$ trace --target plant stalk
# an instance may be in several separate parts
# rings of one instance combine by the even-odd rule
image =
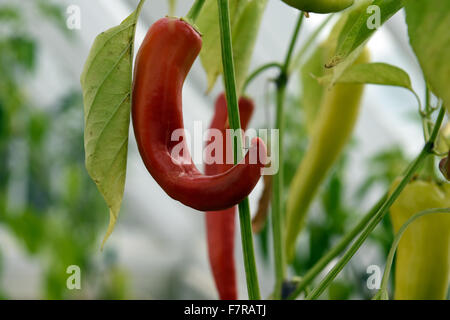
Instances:
[[[240,121],[237,96],[236,87],[232,46],[231,30],[229,12],[229,7],[228,0],[217,0],[219,10],[220,30],[222,54],[222,59],[224,74],[224,79],[227,102],[230,127],[235,130],[240,129]],[[249,300],[258,300],[261,298],[260,294],[256,264],[254,250],[250,211],[248,197],[239,204],[239,213],[242,245]],[[236,136],[237,144],[234,144],[234,158],[236,164],[243,155],[242,142],[241,134]]]
[[[272,68],[278,68],[281,70],[283,67],[280,63],[274,62],[270,63],[268,63],[261,66],[252,72],[247,78],[245,82],[243,88],[244,93],[248,87],[253,80],[260,74],[266,70]]]
[[[190,23],[195,24],[197,18],[206,0],[195,0],[195,1],[185,18],[190,22]]]
[[[281,299],[281,295],[283,283],[286,277],[286,263],[285,254],[283,246],[284,242],[283,227],[284,227],[283,218],[283,197],[284,193],[283,176],[284,172],[283,167],[283,152],[284,116],[284,102],[286,93],[286,89],[288,81],[287,72],[291,59],[293,50],[295,46],[304,16],[303,12],[300,12],[289,46],[284,63],[279,76],[276,81],[277,87],[277,104],[275,129],[279,129],[278,154],[278,171],[273,180],[272,215],[272,226],[275,268],[275,289],[273,295],[274,299]]]
[[[301,281],[298,286],[295,290],[288,298],[289,300],[293,300],[297,298],[324,268],[346,248],[354,239],[366,226],[369,222],[375,215],[387,199],[388,195],[386,193],[365,216],[361,220],[350,232],[346,233],[336,246],[334,247],[324,256],[303,276]]]

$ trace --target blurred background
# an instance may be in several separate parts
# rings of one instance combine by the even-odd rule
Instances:
[[[109,220],[107,207],[84,168],[83,127],[83,108],[79,78],[91,45],[97,34],[118,24],[134,10],[138,0],[21,0],[0,0],[0,299],[217,299],[216,293],[207,258],[204,215],[171,200],[148,174],[139,156],[131,129],[124,202],[116,228],[102,253],[99,248]],[[298,255],[292,273],[303,274],[373,205],[408,161],[421,147],[423,140],[416,102],[408,91],[396,88],[368,86],[354,139],[322,188],[311,211],[307,229],[300,237]],[[390,223],[387,217],[322,297],[333,299],[368,299],[376,293],[366,286],[369,265],[379,266],[382,272],[392,237]],[[425,92],[420,70],[409,45],[402,11],[381,28],[369,43],[373,61],[390,63],[407,70],[418,93]],[[266,62],[283,60],[298,13],[278,0],[269,0],[252,60],[252,69]],[[214,99],[223,90],[221,82],[207,95],[206,76],[198,60],[183,87],[185,128],[192,128],[194,120],[202,120],[207,127],[212,116]],[[307,145],[298,80],[290,82],[286,114],[286,185],[288,185]],[[256,100],[257,110],[250,127],[271,127],[273,120],[273,85],[270,81],[277,74],[268,72],[252,84],[249,93]],[[266,228],[255,238],[258,269],[263,297],[269,296],[274,284],[270,234]],[[149,25],[169,13],[167,0],[146,1],[137,29],[136,47],[140,44]],[[236,251],[240,297],[247,298],[239,233],[237,228]],[[68,290],[66,268],[77,264],[81,269],[81,290]],[[324,16],[313,15],[304,22],[298,45],[323,21]],[[69,29],[66,23],[74,7],[80,9],[80,29]],[[185,15],[193,1],[177,1],[176,16]],[[253,212],[262,189],[260,183],[250,197]],[[325,38],[330,28],[326,28],[320,38]]]

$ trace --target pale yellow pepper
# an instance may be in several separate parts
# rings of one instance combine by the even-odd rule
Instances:
[[[319,187],[329,171],[338,158],[351,137],[359,112],[364,85],[337,83],[332,88],[327,88],[312,128],[309,146],[305,156],[296,172],[291,184],[287,202],[286,223],[286,233],[285,244],[288,261],[292,261],[295,254],[295,246],[297,237],[304,226],[309,207]],[[370,56],[368,50],[364,50],[354,64],[368,63]]]
[[[410,224],[400,240],[396,255],[395,280],[395,300],[431,300],[446,299],[449,281],[450,265],[450,214],[440,213],[422,217]],[[439,185],[433,182],[417,180],[408,184],[391,208],[390,213],[395,233],[397,233],[403,224],[415,214],[425,210],[450,207],[450,184]],[[399,182],[400,178],[394,184],[393,189]]]

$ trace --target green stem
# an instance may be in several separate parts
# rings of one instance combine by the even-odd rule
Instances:
[[[188,21],[192,24],[195,24],[197,18],[206,0],[195,0],[195,1],[185,18]]]
[[[284,66],[284,72],[287,73],[291,60],[293,52],[298,36],[304,17],[304,13],[302,11],[299,13],[299,17],[293,34],[291,40],[286,56]]]
[[[434,180],[438,177],[437,175],[435,163],[435,158],[433,157],[427,157],[427,158],[423,167],[423,168],[420,173],[420,177],[421,177],[426,180]]]
[[[261,299],[257,272],[253,241],[253,236],[251,228],[251,222],[250,207],[248,198],[245,198],[239,205],[239,217],[241,233],[241,240],[244,253],[243,254],[246,273],[246,279],[248,291],[248,295],[250,300],[259,300]]]
[[[275,276],[276,280],[274,293],[273,295],[274,299],[280,299],[283,283],[286,276],[286,263],[285,254],[283,246],[284,241],[283,230],[283,193],[284,195],[283,186],[283,148],[284,120],[284,104],[286,89],[288,81],[286,72],[290,62],[292,54],[301,26],[304,16],[301,11],[291,39],[285,61],[281,69],[280,75],[277,80],[277,104],[275,128],[279,130],[278,153],[278,171],[273,180],[272,216],[272,226],[275,267]]]
[[[284,241],[283,232],[283,219],[282,215],[283,209],[282,199],[283,191],[283,162],[282,157],[283,151],[282,145],[283,123],[284,95],[285,97],[286,84],[285,84],[278,87],[277,96],[276,128],[279,128],[279,142],[274,141],[271,143],[278,143],[279,145],[278,159],[276,160],[278,164],[278,171],[273,180],[272,215],[272,227],[274,252],[275,274],[275,289],[273,295],[273,299],[281,299],[281,295],[283,283],[286,276],[286,265],[285,254],[283,246]]]
[[[432,144],[430,145],[429,146],[430,150],[428,151],[431,153],[433,152],[434,144],[436,140],[440,130],[443,120],[445,116],[446,111],[445,106],[441,106],[435,125],[429,139],[428,144]]]
[[[326,289],[331,282],[336,277],[357,251],[375,228],[383,218],[389,209],[409,182],[417,170],[428,156],[433,153],[434,144],[445,115],[445,109],[441,107],[441,109],[432,133],[428,142],[424,146],[420,153],[411,165],[400,183],[367,226],[359,237],[350,248],[320,283],[306,298],[309,300],[318,298],[322,292]]]
[[[244,84],[244,88],[243,91],[245,92],[250,83],[261,73],[268,69],[273,68],[275,67],[280,69],[281,70],[283,66],[280,63],[274,62],[270,63],[268,63],[261,66],[252,72],[247,78]]]
[[[136,14],[137,18],[140,14],[142,8],[146,0],[140,0],[140,2],[138,4],[137,8],[135,12],[136,12]]]
[[[289,300],[293,300],[297,298],[300,294],[330,262],[340,254],[354,239],[366,226],[369,222],[375,215],[387,199],[388,195],[386,193],[376,204],[361,220],[351,231],[345,234],[345,235],[335,247],[334,247],[313,266],[304,276],[298,286],[295,290],[288,298]]]
[[[219,10],[220,30],[222,54],[222,59],[227,102],[230,127],[235,130],[240,129],[240,122],[238,104],[235,79],[233,55],[232,51],[231,32],[228,0],[217,0]],[[252,235],[250,209],[248,199],[248,197],[239,204],[239,213],[245,270],[247,282],[248,294],[250,300],[260,300],[260,295],[256,265]],[[241,135],[237,135],[234,151],[235,164],[243,157],[242,140]]]
[[[430,91],[427,84],[426,83],[425,102],[425,110],[419,110],[419,113],[421,117],[424,135],[425,141],[427,141],[428,140],[431,129],[431,127],[429,123],[431,111],[431,103],[430,98],[431,96]]]
[[[426,94],[425,101],[425,111],[428,115],[430,113],[432,109],[431,104],[431,93],[428,84],[426,84],[426,91],[425,96]]]
[[[302,61],[302,59],[305,54],[309,48],[314,42],[320,33],[331,20],[332,19],[334,15],[330,14],[316,29],[310,36],[307,40],[306,42],[300,50],[295,56],[291,65],[288,70],[288,74],[291,74],[293,70],[297,69]]]

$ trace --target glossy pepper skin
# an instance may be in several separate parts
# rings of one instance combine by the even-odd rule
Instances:
[[[209,259],[211,268],[220,299],[225,300],[236,300],[238,297],[234,253],[235,216],[236,212],[236,206],[220,211],[210,211],[206,213],[206,225]],[[230,169],[232,165],[226,164],[225,161],[227,153],[232,155],[232,148],[231,143],[226,143],[226,131],[229,127],[228,123],[227,104],[225,94],[222,93],[217,99],[215,105],[215,113],[210,128],[220,130],[223,138],[223,147],[222,151],[223,159],[223,164],[214,163],[205,165],[205,173],[209,175],[219,174]],[[241,128],[245,131],[251,118],[254,108],[253,100],[242,96],[239,100],[239,105]]]
[[[150,27],[137,55],[134,75],[132,101],[132,115],[134,131],[141,157],[149,172],[168,195],[188,206],[201,211],[220,210],[234,206],[246,197],[252,190],[258,181],[266,159],[266,148],[262,139],[254,139],[248,154],[240,163],[223,173],[209,176],[202,174],[193,163],[186,144],[186,137],[183,133],[180,141],[171,141],[172,133],[177,129],[183,129],[182,102],[182,87],[188,73],[202,46],[201,35],[190,25],[181,19],[166,17],[157,21]],[[258,162],[252,165],[249,160],[249,152],[257,152]],[[174,147],[181,144],[185,153],[172,155]]]
[[[353,5],[354,0],[281,0],[291,6],[305,12],[322,13],[329,13],[341,11]]]
[[[287,230],[285,241],[285,245],[288,261],[294,261],[296,238],[304,226],[309,207],[320,185],[350,139],[358,116],[364,86],[359,84],[338,84],[331,88],[327,88],[318,113],[313,125],[310,144],[304,158],[299,166],[291,184],[287,201],[286,226]],[[369,62],[369,53],[365,50],[355,62],[355,64],[365,63]]]
[[[424,216],[413,222],[404,233],[397,248],[395,274],[395,300],[431,300],[446,299],[449,281],[450,265],[450,215],[443,213]],[[390,215],[395,233],[397,233],[403,224],[415,214],[428,209],[445,208],[450,207],[450,183],[439,185],[433,182],[418,180],[410,182],[390,209]],[[400,182],[399,178],[394,184],[393,189]]]

